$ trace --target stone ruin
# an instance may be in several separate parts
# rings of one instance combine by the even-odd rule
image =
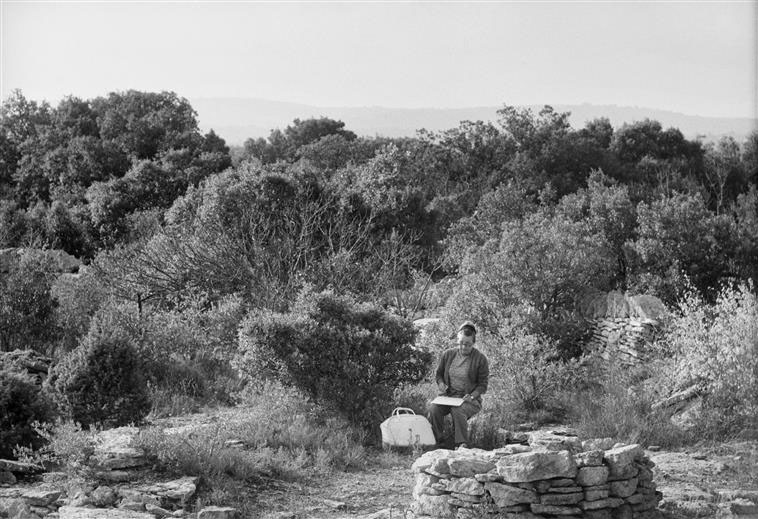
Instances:
[[[437,450],[427,452],[414,462],[413,468],[416,473],[412,510],[417,518],[452,519],[498,518],[517,519],[657,519],[662,516],[656,506],[663,496],[655,487],[652,469],[654,465],[639,445],[614,444],[610,439],[581,441],[575,436],[563,436],[552,433],[530,434],[529,445],[511,444],[489,451],[479,449]]]
[[[591,296],[582,301],[579,306],[580,314],[591,323],[591,335],[585,346],[586,351],[592,356],[626,366],[637,365],[646,360],[646,346],[655,340],[663,320],[668,312],[661,300],[653,296],[645,295],[629,296],[616,291]]]

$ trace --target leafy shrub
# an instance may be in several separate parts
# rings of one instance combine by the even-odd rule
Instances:
[[[714,305],[709,305],[696,295],[690,293],[680,305],[679,317],[672,321],[658,345],[664,368],[661,380],[665,391],[671,393],[697,383],[701,384],[705,395],[699,426],[701,436],[720,437],[745,429],[754,429],[758,427],[758,299],[751,286],[742,285],[722,289]]]
[[[41,423],[33,425],[35,432],[45,440],[45,444],[41,449],[35,450],[23,448],[18,451],[23,455],[19,458],[39,465],[48,466],[52,464],[67,473],[69,483],[75,483],[76,481],[93,477],[94,471],[88,464],[88,460],[93,453],[96,440],[96,432],[83,430],[81,424],[68,420],[57,420],[53,423]]]
[[[0,370],[0,458],[12,458],[15,445],[38,448],[44,443],[44,439],[34,429],[33,423],[50,420],[53,415],[52,406],[33,378],[24,372],[14,370],[12,366],[3,366]]]
[[[353,423],[369,429],[377,425],[390,409],[393,391],[400,383],[419,381],[426,375],[431,361],[430,353],[413,347],[416,332],[411,323],[386,313],[374,306],[356,303],[352,299],[327,292],[319,293],[304,290],[289,314],[252,314],[243,322],[240,332],[240,354],[234,362],[247,382],[258,384],[261,378],[272,377],[299,388],[316,402],[330,406]]]
[[[557,351],[553,343],[541,337],[524,332],[516,328],[510,329],[502,327],[499,337],[489,339],[485,350],[490,360],[493,390],[500,391],[505,400],[504,404],[510,404],[513,412],[523,413],[525,418],[531,413],[543,410],[556,409],[556,397],[562,390],[570,370],[570,365],[558,359]]]
[[[141,421],[149,410],[150,405],[142,372],[143,368],[136,350],[129,341],[107,330],[101,330],[94,326],[86,338],[52,370],[47,383],[56,402],[64,413],[70,418],[86,427],[95,424],[100,425],[117,426]]]
[[[143,373],[148,385],[154,414],[164,416],[195,408],[208,401],[231,403],[240,385],[237,375],[230,362],[236,349],[236,331],[243,314],[243,306],[240,298],[235,296],[226,297],[213,304],[208,303],[204,297],[198,296],[191,301],[186,301],[184,307],[167,310],[163,309],[145,308],[140,314],[134,306],[112,302],[100,309],[93,319],[92,326],[107,330],[134,345],[143,366]]]

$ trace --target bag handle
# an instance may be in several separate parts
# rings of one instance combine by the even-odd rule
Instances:
[[[403,414],[408,414],[415,415],[416,413],[411,408],[403,407],[398,407],[393,410],[392,414],[393,416]]]

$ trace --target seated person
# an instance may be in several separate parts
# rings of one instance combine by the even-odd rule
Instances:
[[[467,420],[481,410],[482,400],[481,395],[487,391],[489,373],[488,358],[473,346],[476,340],[476,326],[470,321],[465,321],[459,328],[457,335],[457,347],[447,349],[441,356],[436,372],[436,380],[440,395],[463,398],[464,402],[461,406],[453,406],[429,404],[429,417],[437,444],[441,446],[443,441],[444,416],[450,413],[452,417],[454,433],[454,440],[456,447],[467,447],[468,437]]]

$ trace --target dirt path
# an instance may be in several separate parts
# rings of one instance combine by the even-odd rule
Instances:
[[[733,502],[754,503],[758,509],[758,441],[742,441],[672,451],[648,452],[648,456],[656,463],[655,478],[657,486],[665,495],[661,505],[667,519],[683,519],[709,517],[721,518],[758,519],[758,514],[733,513]],[[360,472],[334,473],[327,477],[315,478],[299,483],[282,483],[279,487],[265,490],[258,497],[261,519],[342,519],[353,518],[376,519],[402,519],[410,504],[415,475],[409,468],[413,460],[413,456],[397,456],[397,464],[393,466],[375,466]]]
[[[411,493],[415,478],[408,464],[404,467],[398,466],[388,468],[376,467],[357,472],[334,473],[328,478],[314,478],[302,483],[282,483],[278,487],[263,491],[258,497],[258,502],[261,508],[261,518],[270,519],[328,519],[364,517],[375,519],[399,519],[403,517],[403,511],[408,509],[411,499]]]

